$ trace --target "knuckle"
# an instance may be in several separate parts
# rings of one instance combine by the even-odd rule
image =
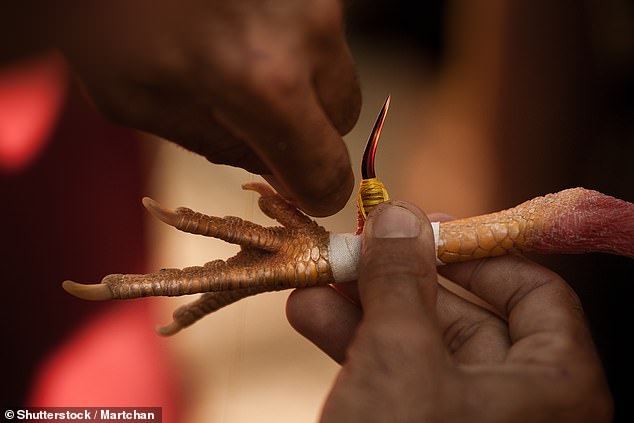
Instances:
[[[497,336],[503,332],[505,328],[503,323],[497,318],[487,316],[479,320],[474,321],[466,317],[459,318],[444,331],[444,338],[445,344],[451,353],[456,352],[470,341],[475,335],[490,334]]]
[[[550,337],[549,341],[551,345],[552,350],[554,353],[553,355],[557,357],[573,357],[578,354],[580,350],[585,348],[584,342],[574,333],[570,333],[563,335]]]
[[[545,291],[551,293],[551,295],[561,295],[562,291],[569,294],[573,291],[562,278],[554,272],[525,259],[516,260],[509,266],[508,273],[516,280],[518,287],[513,294],[508,297],[505,309],[507,313],[516,307],[519,303],[530,295],[538,291]],[[484,272],[495,271],[494,266],[486,266],[493,263],[488,259],[479,271]]]
[[[246,86],[258,97],[272,104],[274,106],[280,103],[280,100],[297,97],[305,85],[305,78],[294,63],[289,60],[278,60],[270,62],[253,64],[243,76]]]
[[[238,102],[250,101],[254,99],[271,107],[280,106],[284,103],[283,100],[291,96],[296,96],[302,86],[306,84],[306,78],[296,60],[286,56],[273,58],[270,52],[253,47],[251,53],[246,53],[239,58],[222,64],[219,68],[219,79],[215,81],[219,92],[223,94],[228,93]],[[240,98],[241,93],[246,93],[250,98]]]

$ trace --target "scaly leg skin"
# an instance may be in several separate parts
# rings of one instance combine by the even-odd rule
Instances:
[[[238,254],[225,262],[221,260],[212,261],[203,266],[197,266],[180,269],[164,269],[156,273],[143,275],[129,274],[116,274],[105,276],[100,284],[85,285],[66,280],[62,285],[66,291],[80,298],[90,300],[126,299],[150,296],[177,296],[205,292],[209,293],[193,303],[181,307],[174,314],[174,323],[158,330],[160,334],[169,335],[194,322],[206,314],[245,297],[267,291],[327,284],[333,281],[328,256],[329,234],[325,229],[299,211],[265,185],[257,183],[243,184],[244,189],[256,191],[260,194],[259,205],[264,213],[282,223],[284,227],[263,227],[236,217],[222,218],[207,216],[183,207],[171,212],[147,197],[142,202],[150,213],[164,222],[186,232],[219,238],[231,243],[239,244],[242,248]]]
[[[249,296],[273,290],[270,286],[262,286],[251,287],[234,290],[215,292],[208,292],[203,294],[195,301],[184,305],[175,310],[173,314],[173,322],[166,326],[156,328],[157,332],[164,336],[170,336],[187,327],[209,314],[219,309]],[[242,266],[247,264],[256,258],[259,253],[257,250],[247,249],[243,249],[241,253],[225,262],[221,260],[216,260],[205,265],[210,268],[219,268],[227,265],[232,266]]]
[[[610,253],[634,258],[634,204],[608,196],[596,191],[579,188],[573,188],[527,201],[511,209],[495,213],[464,219],[440,223],[437,257],[444,263],[449,263],[502,255],[512,251],[534,252],[549,254],[570,254],[592,252]]]
[[[266,228],[235,217],[218,218],[204,215],[185,208],[169,211],[148,198],[142,201],[150,213],[164,222],[186,232],[214,237],[241,245],[241,251],[227,261],[215,260],[203,266],[180,269],[164,269],[157,273],[144,275],[108,275],[99,284],[85,286],[68,280],[62,286],[71,294],[87,300],[123,299],[149,296],[172,296],[206,292],[199,299],[176,310],[173,323],[157,330],[161,335],[171,335],[208,314],[241,299],[257,293],[355,280],[355,271],[337,272],[341,268],[356,269],[360,242],[352,234],[331,234],[263,184],[251,183],[242,187],[260,193],[259,205],[263,212],[285,226]],[[541,253],[574,253],[599,252],[616,254],[634,258],[634,204],[582,188],[574,188],[528,201],[514,208],[481,216],[440,223],[437,244],[437,255],[440,262],[449,263],[501,255],[513,251],[533,251]],[[334,280],[333,273],[346,276],[341,280]]]

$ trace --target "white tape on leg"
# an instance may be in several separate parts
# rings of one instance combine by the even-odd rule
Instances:
[[[444,265],[445,263],[441,261],[438,257],[439,232],[440,226],[440,222],[431,222],[432,230],[433,228],[434,241],[436,256],[436,261],[437,265]]]
[[[348,233],[338,234],[334,233],[330,233],[329,248],[329,260],[334,279],[334,282],[347,282],[356,280],[358,275],[357,270],[360,256],[361,244],[361,236]],[[431,222],[434,236],[435,248],[437,253],[439,238],[439,222]],[[436,257],[437,265],[443,265],[445,264]]]
[[[357,280],[357,269],[360,257],[361,241],[361,236],[348,233],[340,234],[330,233],[329,252],[329,259],[335,283],[336,282],[345,282]]]

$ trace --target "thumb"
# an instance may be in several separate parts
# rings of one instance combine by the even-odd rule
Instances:
[[[345,362],[325,407],[322,421],[386,421],[414,421],[429,420],[430,416],[439,416],[436,410],[443,405],[436,403],[453,387],[445,382],[446,370],[451,364],[451,359],[443,344],[435,316],[435,308],[437,287],[433,233],[432,229],[424,214],[410,204],[399,202],[383,203],[370,213],[364,231],[358,277],[359,292],[364,314],[361,322],[347,351]]]
[[[438,334],[438,343],[442,345],[436,322],[436,310],[437,283],[435,246],[433,232],[429,222],[424,213],[411,204],[400,202],[388,202],[379,206],[370,214],[364,230],[358,282],[360,298],[364,311],[364,321],[369,322],[380,321],[382,326],[387,323],[387,327],[397,328],[402,327],[412,328],[419,334]]]

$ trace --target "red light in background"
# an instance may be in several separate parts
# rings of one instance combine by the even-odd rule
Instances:
[[[90,321],[48,358],[37,373],[33,391],[26,405],[44,407],[111,406],[131,407],[148,406],[162,407],[163,422],[176,421],[178,398],[178,386],[175,369],[166,349],[167,339],[159,336],[153,331],[154,321],[151,300],[143,300],[115,306],[107,312]]]
[[[54,127],[63,104],[68,83],[68,74],[66,64],[58,54],[48,54],[15,64],[0,70],[0,170],[15,171],[22,169],[32,162],[45,145]]]

